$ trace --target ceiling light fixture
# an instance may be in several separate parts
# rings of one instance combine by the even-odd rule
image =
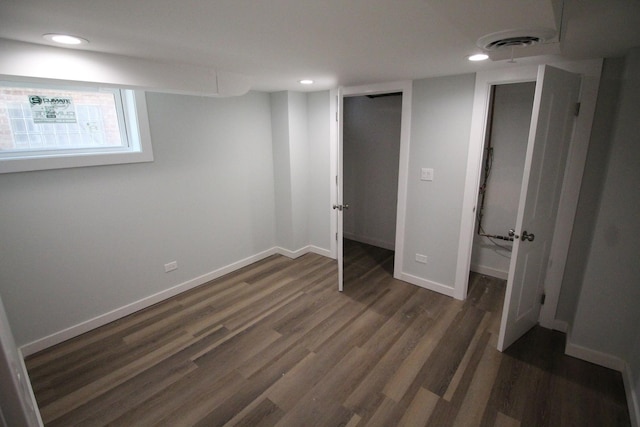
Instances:
[[[483,61],[489,58],[488,54],[480,53],[479,54],[475,54],[468,57],[468,60],[471,61]]]
[[[68,35],[64,34],[55,34],[44,34],[43,37],[44,39],[58,44],[71,45],[75,45],[88,44],[89,42],[88,40],[77,36]]]
[[[305,85],[310,85],[314,83],[314,81],[309,79],[302,79],[304,80],[300,80],[299,83]]]

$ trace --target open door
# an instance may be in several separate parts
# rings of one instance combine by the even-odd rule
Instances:
[[[544,294],[544,280],[546,274],[568,151],[573,131],[581,80],[578,75],[548,66],[539,66],[528,144],[516,223],[516,227],[512,232],[514,240],[497,350],[503,351],[537,323]]]

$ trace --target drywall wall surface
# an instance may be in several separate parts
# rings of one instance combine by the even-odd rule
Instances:
[[[400,128],[402,113],[402,95],[370,98],[366,96],[346,97],[343,102],[343,151],[344,203],[349,204],[349,209],[344,211],[344,237],[394,250],[398,188],[398,177],[400,142]]]
[[[299,251],[309,245],[309,220],[310,212],[309,201],[313,195],[309,193],[310,174],[309,161],[309,138],[307,94],[298,92],[278,92],[271,94],[273,154],[277,243],[282,248],[291,252]],[[328,140],[323,143],[328,145]],[[329,127],[325,121],[325,127]]]
[[[403,272],[422,279],[454,288],[463,197],[475,82],[474,74],[416,80],[413,84],[412,120],[409,154]],[[433,181],[421,181],[421,168],[431,168],[435,171]],[[415,259],[416,254],[427,255],[427,264],[418,263]]]
[[[278,246],[293,250],[294,246],[293,220],[291,155],[289,129],[289,105],[288,92],[279,92],[270,94],[271,116],[273,151],[273,160],[275,205],[276,242]]]
[[[289,109],[289,131],[290,157],[292,208],[292,218],[293,236],[292,247],[285,248],[293,251],[301,249],[309,244],[308,231],[308,201],[311,196],[308,191],[309,175],[309,157],[307,116],[307,97],[305,93],[297,92],[287,92]]]
[[[578,203],[566,264],[561,291],[556,312],[556,319],[569,323],[573,321],[584,276],[585,268],[594,233],[594,229],[606,174],[614,125],[618,108],[617,107],[624,67],[624,58],[612,58],[604,61],[591,135]]]
[[[332,214],[330,192],[332,181],[330,165],[330,107],[331,98],[329,91],[307,93],[308,131],[308,185],[309,243],[314,246],[325,250],[329,253],[331,246],[330,238],[331,220]]]
[[[614,122],[609,160],[604,179],[603,189],[594,229],[594,233],[587,261],[580,295],[571,331],[571,340],[573,344],[622,359],[631,364],[636,380],[640,362],[630,359],[637,350],[634,346],[638,336],[640,293],[640,264],[637,259],[640,249],[640,180],[640,112],[640,49],[634,49],[626,56],[617,114]]]
[[[515,227],[531,119],[535,86],[534,82],[498,85],[495,89],[493,117],[491,129],[491,142],[493,155],[484,196],[484,204],[482,224],[483,233],[504,236],[508,236],[508,230]],[[506,278],[508,274],[511,254],[511,242],[479,236],[477,232],[479,223],[476,221],[476,232],[474,239],[471,266],[487,274],[495,272]],[[484,179],[487,152],[485,148],[481,183]],[[478,210],[482,199],[480,194],[478,201]]]
[[[250,77],[207,67],[183,64],[172,64],[127,56],[35,44],[0,39],[0,75],[12,78],[41,78],[95,84],[134,88],[145,90],[204,96],[237,96],[246,94],[250,89],[252,81]]]
[[[6,174],[0,175],[0,289],[16,342],[20,346],[83,322],[269,249],[275,247],[274,184],[270,99],[268,94],[252,93],[237,98],[213,98],[147,93],[147,102],[155,161],[151,163],[107,166]],[[178,269],[166,274],[163,264],[177,260]]]

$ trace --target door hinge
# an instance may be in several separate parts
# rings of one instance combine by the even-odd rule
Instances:
[[[338,184],[338,177],[336,174],[335,178],[335,182],[337,186]]]
[[[575,104],[574,115],[577,116],[578,116],[580,111],[581,105],[580,101]]]
[[[540,300],[540,304],[543,305],[545,304],[546,296],[547,295],[543,293],[542,295],[541,293]]]
[[[337,242],[338,238],[338,233],[335,233],[335,239]]]

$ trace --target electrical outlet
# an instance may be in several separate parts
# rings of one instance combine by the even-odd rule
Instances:
[[[177,269],[178,268],[177,261],[173,261],[164,265],[165,271],[166,272],[168,273],[169,272]]]
[[[422,168],[421,171],[421,180],[424,181],[433,181],[434,177],[434,169],[430,168]]]
[[[426,265],[428,257],[425,255],[420,254],[416,254],[415,257],[416,262],[422,263]]]

